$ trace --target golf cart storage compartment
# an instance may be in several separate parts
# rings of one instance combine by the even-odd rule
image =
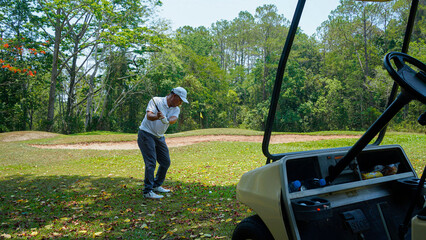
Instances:
[[[398,239],[398,228],[409,207],[407,203],[413,195],[418,180],[411,165],[400,145],[389,145],[387,146],[372,146],[365,148],[337,178],[331,184],[322,186],[312,184],[313,179],[319,180],[327,177],[329,167],[335,165],[346,153],[348,149],[328,149],[319,151],[302,153],[284,157],[282,163],[283,208],[289,218],[288,229],[293,230],[293,238],[299,239]],[[386,166],[397,166],[386,176],[382,174],[369,178],[363,178],[362,174],[373,172],[377,169],[382,169]],[[294,188],[294,181],[298,181],[302,184],[298,190]],[[418,203],[418,208],[424,203]]]
[[[384,170],[391,169],[397,171],[395,172],[386,171],[387,175],[392,175],[399,173],[412,172],[412,168],[404,153],[402,148],[398,145],[388,145],[390,146],[371,147],[366,149],[356,158],[350,164],[333,183],[333,185],[361,180],[364,178],[370,178],[383,176],[385,172]],[[328,170],[330,166],[336,165],[339,161],[346,154],[346,150],[324,150],[324,153],[319,153],[313,156],[301,156],[294,159],[290,159],[285,162],[286,168],[286,173],[289,183],[296,181],[301,181],[303,190],[303,185],[307,180],[318,179],[325,179],[329,174]],[[380,171],[381,169],[383,173],[375,175],[372,174],[368,175],[368,173],[372,173]]]

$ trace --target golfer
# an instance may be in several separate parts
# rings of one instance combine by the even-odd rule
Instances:
[[[163,198],[163,195],[156,193],[167,193],[171,190],[161,187],[165,179],[167,171],[170,165],[170,157],[168,148],[166,144],[164,135],[170,124],[176,123],[178,119],[180,111],[179,107],[183,102],[188,103],[187,96],[187,91],[181,87],[177,87],[172,89],[171,93],[165,97],[153,97],[148,103],[145,116],[139,128],[137,141],[143,157],[145,165],[145,174],[143,196],[146,198],[158,199]],[[155,178],[154,177],[154,173],[157,161],[159,165]]]

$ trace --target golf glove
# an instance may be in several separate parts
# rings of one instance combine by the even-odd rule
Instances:
[[[162,118],[161,117],[161,122],[164,124],[169,124],[169,122],[166,117]]]

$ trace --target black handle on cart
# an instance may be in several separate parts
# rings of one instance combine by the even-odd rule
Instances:
[[[405,236],[408,230],[408,228],[410,221],[411,220],[413,211],[416,204],[417,199],[421,196],[422,188],[423,190],[426,176],[426,165],[421,176],[421,177],[415,194],[413,198],[409,208],[404,219],[403,223],[400,225],[399,230],[399,237],[401,240],[405,240]]]
[[[419,124],[422,124],[420,125],[425,126],[426,124],[426,111],[421,115],[419,116],[418,120]]]

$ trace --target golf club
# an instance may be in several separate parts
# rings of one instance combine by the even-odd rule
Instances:
[[[164,117],[160,119],[163,124],[168,124],[169,122],[166,117]],[[154,99],[154,97],[151,98],[158,112],[161,112],[158,107]],[[152,94],[151,96],[153,96]]]
[[[155,102],[154,97],[151,98],[158,112],[160,112],[160,111],[158,107]]]

